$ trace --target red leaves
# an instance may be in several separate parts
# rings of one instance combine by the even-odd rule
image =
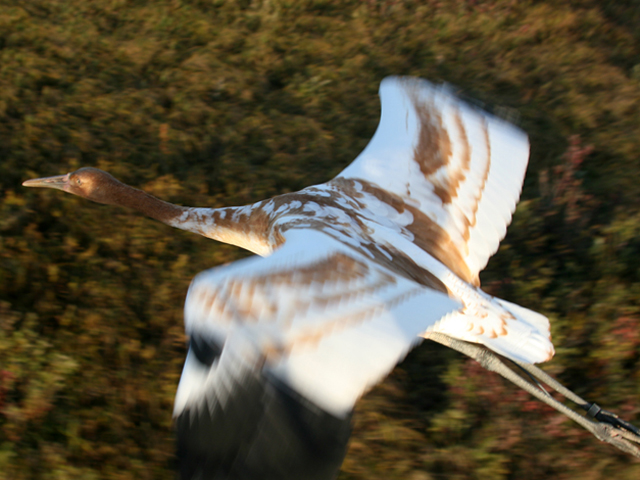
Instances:
[[[582,186],[582,180],[579,173],[585,158],[594,150],[591,145],[582,146],[579,135],[572,135],[569,139],[570,144],[563,156],[563,163],[553,167],[551,177],[547,169],[540,172],[540,189],[543,196],[547,198],[550,208],[548,213],[555,213],[557,209],[563,210],[565,215],[565,221],[570,224],[577,224],[577,226],[584,227],[590,218],[590,211],[595,205],[595,201],[592,195],[586,194]]]
[[[4,415],[4,409],[6,397],[9,391],[15,377],[10,371],[6,370],[0,370],[0,415]]]

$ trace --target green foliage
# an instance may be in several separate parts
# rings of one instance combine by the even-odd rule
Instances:
[[[520,124],[531,135],[532,155],[524,193],[507,238],[482,277],[487,290],[550,316],[558,355],[546,368],[579,393],[637,423],[640,419],[640,224],[637,155],[640,139],[638,2],[578,0],[568,2],[357,0],[12,0],[0,8],[0,479],[174,479],[171,406],[183,359],[182,303],[190,280],[200,270],[244,256],[243,252],[161,226],[127,211],[96,205],[53,191],[25,190],[19,184],[27,178],[65,173],[85,164],[102,167],[126,182],[179,204],[211,206],[242,204],[325,181],[345,167],[367,143],[378,122],[377,83],[388,74],[409,74],[451,83]],[[384,383],[361,401],[341,479],[440,479],[639,478],[640,464],[597,441],[552,411],[454,353],[433,345],[423,345]]]

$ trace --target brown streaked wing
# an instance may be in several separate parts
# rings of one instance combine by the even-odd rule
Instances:
[[[310,229],[290,229],[285,233],[286,243],[267,258],[255,257],[203,272],[194,279],[185,303],[185,324],[188,334],[209,337],[224,345],[222,356],[231,355],[262,369],[267,369],[305,396],[329,411],[342,414],[352,408],[357,398],[392,369],[418,340],[418,335],[446,314],[459,308],[460,304],[437,289],[428,288],[410,278],[405,271],[395,271],[391,262],[387,268],[326,234]],[[184,392],[179,392],[182,403],[186,402]]]
[[[382,114],[380,124],[370,143],[354,162],[333,181],[360,180],[371,190],[378,189],[388,197],[395,196],[401,200],[402,208],[413,208],[414,222],[405,227],[415,235],[417,245],[440,260],[464,280],[477,285],[478,275],[503,238],[518,200],[528,159],[529,147],[526,135],[514,126],[461,101],[445,87],[438,87],[419,79],[391,77],[381,84]],[[396,199],[391,206],[397,209]]]

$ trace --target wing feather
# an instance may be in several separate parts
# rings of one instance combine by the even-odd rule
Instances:
[[[183,375],[176,397],[175,415],[216,395],[222,403],[230,388],[229,381],[220,386],[223,373],[240,379],[247,370],[268,372],[323,409],[335,415],[347,415],[361,395],[390,371],[419,340],[418,335],[445,315],[460,308],[460,304],[438,291],[425,287],[378,264],[331,237],[315,230],[288,230],[285,244],[266,259],[255,257],[203,272],[194,279],[187,296],[185,307],[185,324],[188,335],[206,337],[223,346],[221,355],[204,379],[200,376],[193,381]]]
[[[417,205],[421,213],[438,224],[447,235],[440,238],[440,242],[447,243],[451,242],[457,251],[457,255],[434,255],[466,281],[479,285],[478,274],[484,267],[504,236],[519,197],[529,155],[529,143],[526,135],[511,124],[462,102],[443,86],[437,87],[421,79],[390,77],[383,81],[380,89],[382,112],[380,124],[370,143],[354,162],[337,177],[363,180],[400,197],[407,205]],[[418,233],[415,244],[430,245],[430,239],[421,238]]]

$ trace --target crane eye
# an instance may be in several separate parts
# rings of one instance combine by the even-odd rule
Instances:
[[[82,185],[82,180],[80,178],[76,178],[75,181],[76,185],[78,186]]]

